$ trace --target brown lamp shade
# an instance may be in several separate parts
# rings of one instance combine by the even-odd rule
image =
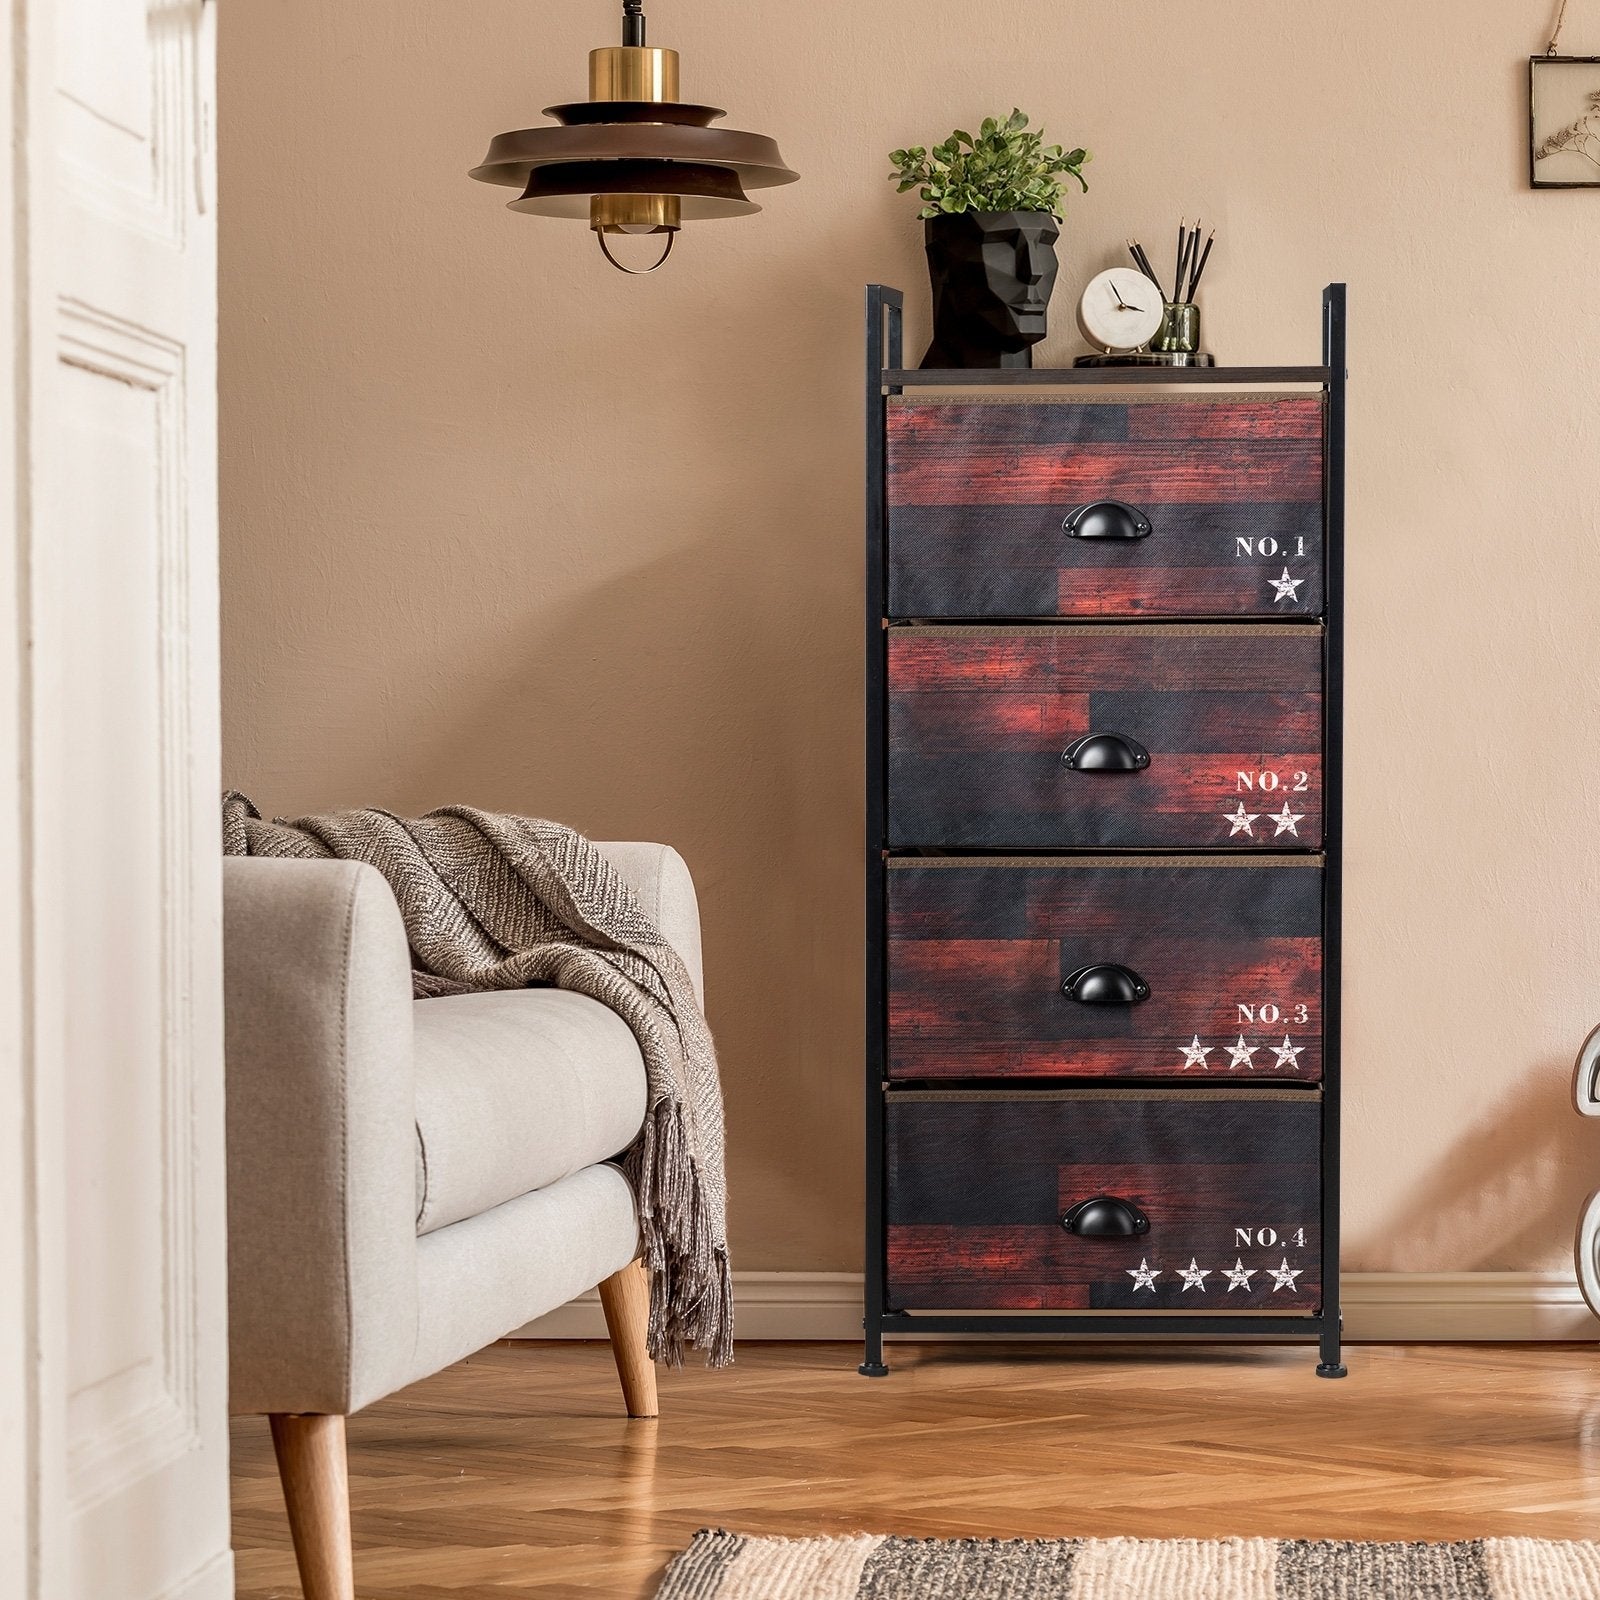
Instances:
[[[624,159],[564,162],[532,169],[522,198],[509,202],[508,210],[541,215],[589,219],[592,213],[591,202],[596,196],[639,195],[668,195],[678,197],[677,215],[684,221],[753,214],[761,208],[747,199],[735,173],[729,168],[695,163]]]
[[[543,215],[587,217],[586,197],[597,193],[679,193],[685,220],[746,215],[759,210],[744,191],[796,181],[798,175],[786,167],[775,141],[762,135],[707,125],[722,113],[714,108],[655,102],[583,102],[576,106],[550,106],[545,114],[564,119],[560,124],[504,132],[493,139],[484,160],[469,175],[481,181],[523,188],[524,197],[509,203],[509,209]],[[564,120],[575,110],[585,114],[603,112],[609,120]],[[663,112],[674,114],[672,121],[660,119]]]

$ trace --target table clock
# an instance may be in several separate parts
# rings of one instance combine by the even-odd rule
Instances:
[[[1149,349],[1150,342],[1161,331],[1166,313],[1163,290],[1142,272],[1132,267],[1114,266],[1096,275],[1084,287],[1077,308],[1077,323],[1086,341],[1096,348],[1096,353],[1075,359],[1074,366],[1210,366],[1214,359],[1205,352]]]

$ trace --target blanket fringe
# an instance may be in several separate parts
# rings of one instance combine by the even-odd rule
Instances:
[[[647,1349],[653,1359],[681,1368],[688,1348],[706,1351],[708,1367],[725,1367],[733,1362],[733,1304],[730,1266],[726,1248],[716,1243],[691,1154],[685,1106],[662,1097],[650,1108],[640,1135],[626,1157],[626,1170],[638,1199],[643,1257],[652,1277]]]

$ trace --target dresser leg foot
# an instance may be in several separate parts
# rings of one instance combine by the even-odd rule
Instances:
[[[879,1378],[888,1376],[888,1368],[884,1361],[882,1328],[877,1315],[869,1311],[864,1324],[864,1345],[863,1360],[857,1370],[863,1377]]]
[[[1329,1379],[1341,1379],[1347,1376],[1347,1369],[1341,1360],[1341,1346],[1342,1326],[1337,1325],[1323,1332],[1320,1341],[1320,1359],[1316,1371],[1319,1377]]]

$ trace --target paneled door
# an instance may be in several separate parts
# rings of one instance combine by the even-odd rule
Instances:
[[[0,1403],[19,1412],[0,1474],[24,1493],[17,1520],[0,1523],[0,1589],[36,1600],[217,1600],[233,1593],[227,1519],[226,1348],[221,1037],[215,366],[214,6],[206,0],[25,0],[9,16],[11,121],[21,158],[8,174],[15,453],[0,592],[12,594],[0,752],[20,780],[4,804],[6,986],[0,1010],[19,1068],[0,1080],[4,1210],[19,1220],[0,1240],[0,1267],[20,1288],[0,1335],[23,1362]]]

